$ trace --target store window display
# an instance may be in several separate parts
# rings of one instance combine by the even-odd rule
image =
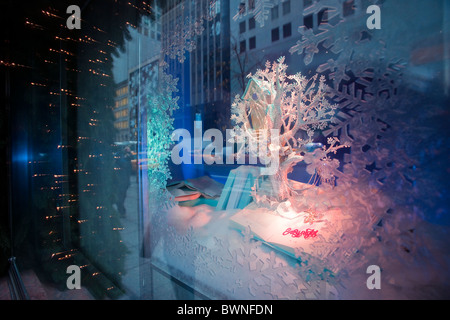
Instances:
[[[363,299],[448,298],[448,251],[445,247],[448,225],[448,161],[449,37],[449,7],[446,1],[402,3],[396,1],[172,0],[168,1],[97,1],[69,10],[69,3],[36,2],[22,10],[13,10],[15,22],[4,28],[10,42],[0,57],[8,105],[6,110],[10,185],[10,207],[1,223],[1,257],[10,257],[24,278],[35,277],[47,296],[69,297],[72,290],[66,286],[68,266],[79,266],[83,297],[102,299]],[[376,270],[373,283],[367,270]],[[0,270],[8,270],[9,261]]]

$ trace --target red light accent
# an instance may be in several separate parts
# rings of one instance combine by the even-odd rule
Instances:
[[[295,238],[299,238],[302,236],[306,239],[311,237],[313,238],[317,236],[318,230],[310,229],[309,228],[305,230],[301,231],[300,231],[297,229],[292,230],[291,228],[287,228],[286,231],[283,232],[283,235],[286,235],[290,234],[291,236]]]

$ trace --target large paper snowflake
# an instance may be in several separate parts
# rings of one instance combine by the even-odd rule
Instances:
[[[392,257],[413,264],[423,264],[417,255],[423,244],[415,234],[417,223],[427,215],[432,216],[431,201],[426,205],[422,199],[435,191],[437,186],[420,173],[429,165],[416,153],[418,148],[414,141],[431,142],[429,133],[431,129],[422,123],[418,123],[417,119],[428,119],[430,114],[426,115],[422,112],[416,112],[413,119],[407,110],[420,110],[414,105],[423,99],[413,92],[405,90],[403,86],[403,72],[409,68],[409,57],[400,55],[386,47],[386,42],[378,37],[378,33],[368,30],[365,24],[367,17],[362,7],[354,15],[347,18],[343,16],[342,5],[339,1],[317,0],[304,11],[304,15],[316,13],[325,8],[331,8],[335,19],[334,24],[323,23],[316,29],[299,28],[301,39],[289,50],[293,54],[302,55],[305,67],[312,66],[315,59],[320,60],[314,71],[326,75],[329,86],[329,100],[339,105],[335,118],[336,122],[324,131],[324,135],[336,136],[344,143],[351,143],[351,150],[343,156],[341,167],[333,169],[336,181],[335,188],[327,190],[326,197],[341,207],[353,218],[344,238],[339,240],[340,249],[327,259],[330,265],[338,265],[346,248],[358,247],[362,253],[368,252],[386,265]],[[367,262],[367,256],[359,255],[359,260],[355,260],[347,269],[354,270]],[[339,198],[345,198],[345,202],[339,203]],[[330,246],[329,242],[317,245]],[[348,28],[350,18],[353,28]],[[440,107],[431,107],[437,112]],[[372,2],[381,6],[376,0]],[[418,182],[421,190],[419,195]]]

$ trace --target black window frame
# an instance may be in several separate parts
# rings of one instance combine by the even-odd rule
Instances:
[[[241,34],[246,32],[246,25],[245,20],[239,23],[239,33]]]
[[[239,53],[241,54],[245,52],[246,52],[246,40],[244,39],[245,40],[241,40],[239,43]]]
[[[289,14],[291,11],[291,1],[289,0],[287,0],[282,3],[282,12],[283,16]]]
[[[271,36],[272,42],[275,42],[280,40],[280,36],[279,27],[277,27],[271,30]]]
[[[256,36],[252,36],[254,37],[250,37],[249,40],[249,50],[255,49],[256,47]]]
[[[283,25],[283,38],[286,38],[291,36],[292,34],[292,25],[290,22]]]
[[[254,17],[255,16],[253,16],[249,18],[248,24],[248,26],[249,24],[248,29],[251,30],[255,29],[256,25],[256,21]]]

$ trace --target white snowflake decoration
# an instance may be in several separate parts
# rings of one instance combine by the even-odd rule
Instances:
[[[173,29],[167,31],[162,40],[163,53],[172,59],[177,59],[182,64],[186,58],[186,52],[191,52],[196,49],[197,43],[197,37],[203,33],[205,29],[204,26],[205,22],[213,20],[219,10],[217,1],[213,0],[214,1],[206,2],[204,6],[202,1],[192,3],[191,12],[189,16],[185,11],[191,3],[187,1],[183,1],[179,5],[181,9],[177,13],[181,15],[181,17],[175,25]],[[199,14],[193,15],[194,12],[201,12]],[[199,6],[198,10],[195,8]]]
[[[273,63],[267,62],[265,70],[257,70],[255,75],[249,75],[250,80],[244,97],[237,96],[232,106],[232,120],[235,125],[235,137],[240,145],[238,155],[257,151],[249,146],[258,145],[267,144],[266,150],[280,159],[276,174],[269,176],[270,190],[267,195],[257,184],[254,194],[256,202],[277,203],[288,200],[295,205],[299,202],[294,199],[303,193],[289,182],[287,176],[294,166],[305,159],[305,151],[313,142],[314,131],[325,129],[334,119],[335,105],[330,104],[327,98],[328,88],[325,84],[325,79],[316,75],[309,79],[300,74],[290,75],[286,73],[287,65],[284,64],[284,56]],[[339,149],[348,145],[337,146],[339,139],[333,138],[329,140],[330,145],[314,152],[315,159],[310,161],[308,169],[312,174],[317,173],[324,181],[333,182],[333,172],[340,163],[337,159],[332,160],[327,156],[330,152],[335,153]],[[268,136],[269,131],[275,129],[279,134],[278,143],[274,142],[274,137]],[[246,144],[244,139],[249,139],[250,143]]]

